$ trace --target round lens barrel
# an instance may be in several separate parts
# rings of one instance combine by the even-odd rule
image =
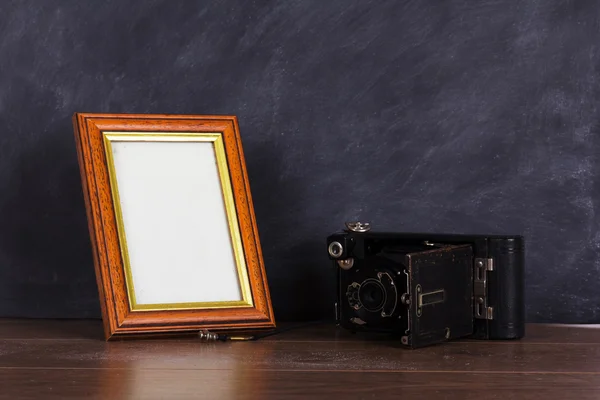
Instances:
[[[371,312],[376,312],[380,310],[384,305],[386,300],[386,294],[384,286],[378,281],[374,279],[367,279],[361,284],[359,292],[359,299],[364,309]]]

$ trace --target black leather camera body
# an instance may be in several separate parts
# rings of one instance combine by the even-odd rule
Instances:
[[[525,332],[524,311],[524,239],[520,236],[503,236],[372,232],[368,223],[347,223],[347,230],[328,236],[327,241],[328,256],[334,262],[338,271],[337,286],[336,318],[339,325],[355,332],[363,331],[389,333],[399,338],[402,344],[413,349],[464,337],[505,340],[522,338]]]

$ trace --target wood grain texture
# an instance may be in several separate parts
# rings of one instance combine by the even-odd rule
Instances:
[[[47,352],[48,341],[35,340],[13,340],[0,343],[0,367],[7,367],[17,362],[23,367],[66,368],[126,368],[192,369],[196,370],[213,369],[228,369],[240,364],[252,369],[304,371],[379,371],[386,372],[419,371],[442,372],[456,371],[469,372],[513,372],[530,373],[542,368],[545,372],[560,373],[600,373],[600,345],[590,344],[503,344],[480,342],[453,342],[416,351],[407,350],[395,342],[373,342],[363,341],[341,342],[318,342],[309,340],[300,342],[277,341],[222,343],[206,344],[192,338],[173,340],[136,340],[103,342],[99,341],[58,341],[52,345],[53,351]]]
[[[0,320],[0,399],[23,399],[104,398],[127,399],[201,398],[206,399],[324,399],[336,396],[346,399],[396,398],[409,399],[441,398],[446,399],[597,399],[600,395],[600,326],[528,325],[528,338],[519,341],[457,341],[418,350],[407,350],[388,340],[369,340],[326,324],[293,330],[253,342],[221,343],[201,343],[192,339],[103,341],[100,321],[56,321]]]
[[[24,370],[20,369],[0,370],[0,385],[4,388],[0,394],[0,399],[58,399],[71,398],[106,399],[206,399],[212,400],[263,399],[325,399],[338,396],[345,399],[446,399],[450,400],[525,399],[539,400],[560,398],[555,396],[560,393],[562,399],[597,400],[600,389],[600,381],[597,375],[494,374],[489,375],[474,373],[461,374],[451,373],[381,373],[363,372],[347,373],[332,371],[304,372],[250,370],[244,368],[224,371],[155,370],[81,369],[77,370],[53,369]]]
[[[249,331],[273,328],[275,323],[251,198],[251,194],[245,167],[237,120],[234,116],[145,115],[85,114],[79,113],[74,115],[73,119],[90,232],[93,248],[96,273],[106,338],[123,335],[182,332],[196,331],[203,328],[219,331]],[[116,219],[102,134],[105,131],[163,132],[213,132],[222,134],[224,143],[239,227],[254,303],[254,307],[204,310],[132,311],[129,303]]]

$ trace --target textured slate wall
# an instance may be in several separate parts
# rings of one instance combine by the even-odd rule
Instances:
[[[99,308],[70,117],[74,111],[104,112],[234,114],[239,117],[263,248],[276,312],[279,320],[332,316],[333,271],[325,257],[324,237],[350,219],[370,220],[376,228],[387,230],[525,234],[528,240],[527,314],[530,321],[600,322],[600,266],[599,199],[600,3],[592,0],[373,1],[369,0],[287,1],[117,1],[87,2],[71,0],[4,1],[0,6],[0,315],[39,317],[98,317]]]

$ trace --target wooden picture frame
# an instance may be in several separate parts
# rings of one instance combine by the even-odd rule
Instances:
[[[216,332],[248,332],[273,328],[275,324],[237,120],[232,116],[150,115],[75,113],[73,121],[106,339],[131,335],[193,332],[206,329]]]

